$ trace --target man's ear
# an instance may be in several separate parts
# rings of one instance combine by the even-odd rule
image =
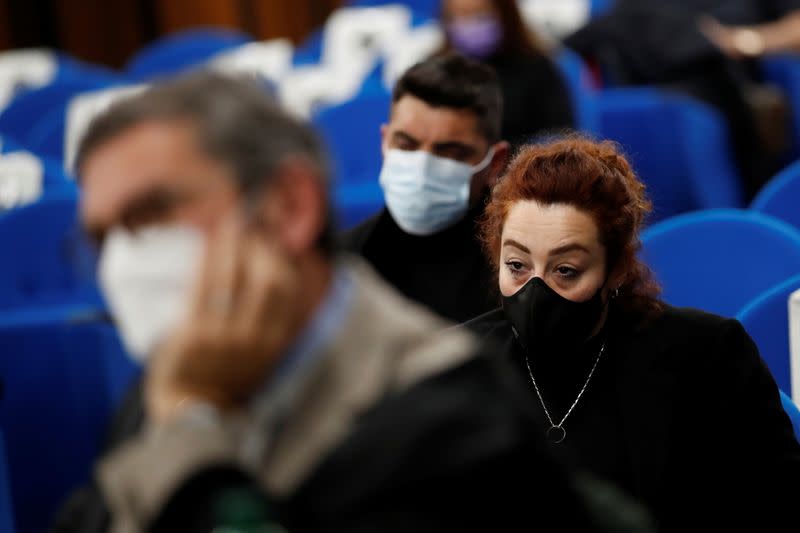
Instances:
[[[493,145],[494,151],[494,155],[492,160],[489,165],[488,179],[489,181],[488,185],[493,186],[504,172],[509,161],[511,150],[510,144],[506,141],[499,141]]]
[[[504,141],[500,141],[489,147],[495,151],[492,159],[487,166],[485,170],[476,175],[473,179],[470,192],[471,198],[471,203],[480,198],[486,190],[494,186],[502,174],[506,167],[510,153],[510,146],[508,142]]]
[[[328,219],[328,207],[327,198],[317,168],[304,158],[289,158],[278,167],[274,181],[263,196],[261,209],[266,225],[277,239],[284,250],[294,256],[302,255],[315,247]]]

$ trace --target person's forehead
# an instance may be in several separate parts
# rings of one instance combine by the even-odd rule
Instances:
[[[410,135],[423,144],[431,144],[449,142],[460,142],[471,145],[486,143],[485,136],[481,134],[477,115],[470,109],[459,109],[439,106],[433,107],[420,99],[410,95],[405,95],[393,104],[390,119],[390,126],[395,131],[399,130]]]
[[[533,251],[546,252],[569,243],[577,243],[589,248],[599,247],[598,230],[593,218],[590,214],[571,205],[559,203],[546,205],[533,201],[523,200],[514,204],[508,212],[503,229],[503,239],[512,239],[523,244]]]
[[[88,155],[81,169],[81,182],[82,190],[81,215],[86,224],[94,226],[110,223],[131,199],[155,186],[176,185],[185,177],[202,173],[201,168],[217,164],[204,156],[198,147],[195,132],[191,124],[185,121],[169,120],[151,120],[132,126],[100,145]]]

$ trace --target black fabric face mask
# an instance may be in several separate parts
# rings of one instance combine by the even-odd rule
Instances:
[[[554,348],[564,350],[572,350],[578,348],[586,341],[599,320],[604,307],[601,294],[602,288],[598,290],[592,298],[583,302],[576,302],[566,299],[553,290],[540,277],[534,277],[514,294],[503,298],[502,306],[506,316],[511,323],[516,337],[524,349],[529,352],[544,348]]]

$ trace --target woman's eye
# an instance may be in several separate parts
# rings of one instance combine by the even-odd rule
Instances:
[[[509,270],[513,275],[520,274],[524,266],[523,262],[518,261],[510,260],[505,262],[505,263]]]
[[[577,270],[571,267],[565,266],[560,266],[556,268],[557,274],[561,277],[565,279],[572,279],[576,278],[579,274]]]

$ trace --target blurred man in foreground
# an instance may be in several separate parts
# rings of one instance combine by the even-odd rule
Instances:
[[[322,150],[312,132],[280,111],[254,84],[203,74],[175,80],[119,103],[95,120],[81,144],[77,166],[84,190],[81,209],[84,225],[100,246],[100,281],[128,348],[149,355],[144,390],[147,420],[139,433],[102,459],[96,473],[114,531],[207,531],[247,523],[261,527],[276,521],[290,531],[503,531],[533,519],[539,529],[587,530],[586,515],[566,473],[543,447],[540,427],[516,396],[521,385],[502,364],[482,356],[470,335],[443,327],[441,320],[387,288],[364,263],[338,255],[332,244],[332,218],[326,191],[327,170]]]

